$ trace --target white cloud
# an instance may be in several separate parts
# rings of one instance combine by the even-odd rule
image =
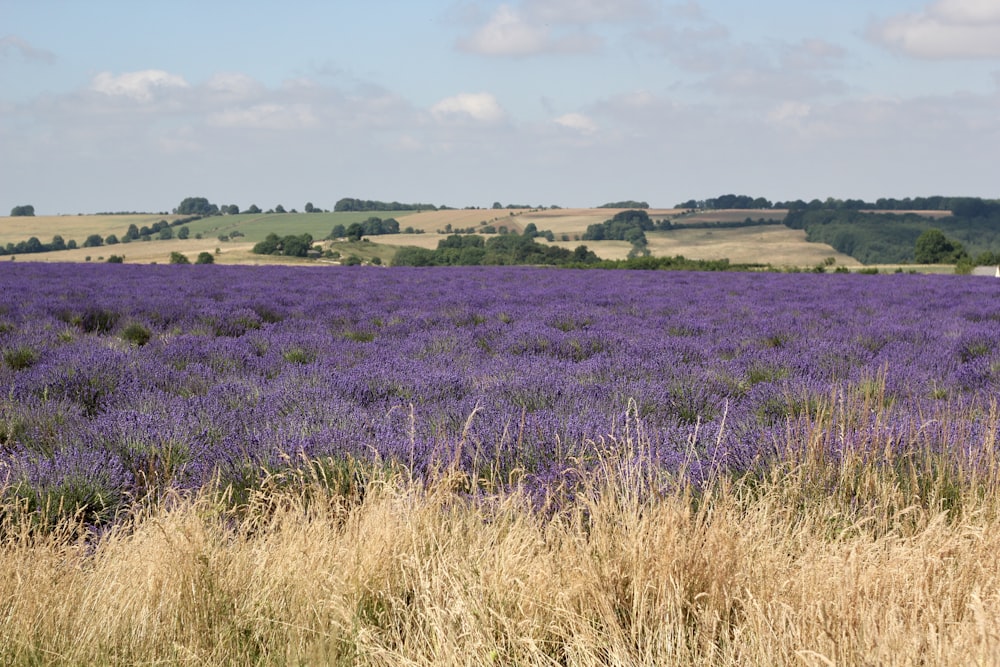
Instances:
[[[914,56],[926,58],[1000,58],[1000,4],[994,0],[939,0],[921,11],[892,17],[871,29],[870,33],[874,39],[892,48]]]
[[[496,99],[491,93],[463,93],[441,100],[431,107],[431,114],[439,120],[458,119],[469,119],[484,123],[498,123],[504,120],[506,114]]]
[[[786,101],[773,108],[767,115],[768,120],[778,124],[795,123],[808,117],[811,112],[811,106],[802,102],[790,101]]]
[[[205,87],[211,92],[234,97],[244,98],[259,94],[264,90],[263,86],[253,78],[242,73],[224,72],[215,75],[205,83]]]
[[[604,0],[526,0],[525,5],[526,13],[546,23],[584,24],[604,22],[617,22],[650,15],[652,11],[650,3],[645,0],[618,0],[611,2]]]
[[[524,56],[545,53],[575,53],[596,51],[603,41],[595,35],[576,29],[554,31],[550,24],[577,24],[590,22],[573,18],[564,7],[541,7],[538,12],[527,9],[520,10],[504,3],[496,10],[487,23],[467,39],[459,40],[458,47],[465,51],[494,56]],[[590,14],[584,7],[580,19]]]
[[[529,24],[522,15],[507,5],[501,5],[486,25],[476,32],[470,39],[461,41],[459,45],[466,50],[489,55],[527,55],[544,51],[548,40],[548,32],[545,28]]]
[[[592,134],[597,131],[598,127],[594,121],[586,115],[579,113],[567,113],[554,119],[555,123],[563,127],[578,131],[583,134]]]
[[[219,127],[259,129],[276,129],[280,130],[306,128],[318,125],[318,118],[308,104],[285,104],[269,103],[256,105],[246,108],[230,109],[212,114],[208,117],[208,124]]]
[[[156,92],[170,88],[188,88],[189,84],[181,76],[172,74],[162,70],[142,70],[144,71],[129,72],[116,76],[108,72],[102,72],[95,76],[91,84],[91,89],[102,94],[113,96],[127,97],[142,102],[147,102],[151,100]]]

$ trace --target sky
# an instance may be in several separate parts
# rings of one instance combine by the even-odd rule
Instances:
[[[415,0],[322,1],[196,0],[0,0],[0,213],[30,203],[39,215],[124,211],[167,211],[192,195],[220,204],[331,208],[343,197],[464,207],[518,204],[583,208],[631,198],[659,207],[731,193],[783,200],[951,195],[1000,197],[1000,0],[704,0],[677,2],[650,0]]]

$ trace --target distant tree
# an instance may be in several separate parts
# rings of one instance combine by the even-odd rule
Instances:
[[[357,241],[361,239],[364,234],[364,230],[363,226],[359,223],[353,223],[347,227],[346,233],[346,237],[350,240]]]
[[[239,207],[234,204],[222,207],[222,212],[229,215],[235,215],[239,214]]]
[[[96,234],[92,234],[87,237],[83,244],[83,247],[98,247],[103,245],[103,239],[100,235]]]
[[[279,204],[274,208],[274,212],[279,214],[283,214],[287,212],[281,204]]]
[[[124,263],[124,256],[116,255],[112,254],[107,258],[107,263]]]
[[[176,251],[172,251],[170,255],[169,264],[190,264],[190,260],[182,253]]]
[[[177,238],[183,240],[188,239],[190,234],[190,229],[186,226],[181,226],[177,231]]]
[[[158,240],[169,240],[173,238],[174,234],[173,229],[169,227],[164,227],[159,230],[158,235]]]
[[[214,264],[214,257],[211,252],[204,251],[199,253],[195,262],[197,264]]]
[[[306,257],[312,247],[313,237],[307,233],[300,235],[291,235],[280,237],[274,233],[269,233],[264,240],[254,245],[252,252],[256,254],[267,254]]]
[[[496,210],[499,209],[503,209],[503,205],[498,201],[495,201],[492,205],[492,209]]]
[[[616,209],[620,208],[639,209],[649,209],[649,205],[646,201],[626,200],[627,201],[610,202],[597,207],[600,208],[611,208]]]
[[[114,234],[109,234],[104,240],[105,245],[113,245],[119,243],[118,237]]]
[[[328,238],[331,239],[336,239],[344,237],[347,235],[347,231],[345,225],[341,224],[336,224],[333,228]]]
[[[130,224],[124,237],[132,240],[138,239],[140,235],[140,232],[137,226],[133,223],[134,224]]]
[[[77,242],[72,239],[67,242],[66,247],[68,249],[76,249],[77,247]]]
[[[305,257],[312,246],[313,238],[310,234],[306,233],[298,236],[293,235],[287,236],[282,239],[282,250],[284,255],[289,256]]]
[[[304,207],[304,211],[307,213],[311,213],[319,211],[313,206],[312,202],[307,202]]]
[[[252,204],[245,212],[245,213],[250,214],[259,214],[262,212],[260,208],[255,204]]]
[[[34,207],[31,205],[22,205],[20,206],[16,206],[11,209],[10,216],[13,217],[33,217],[35,214]]]
[[[50,249],[54,251],[62,250],[66,249],[66,243],[61,235],[54,235],[52,241],[49,245]]]
[[[933,228],[925,231],[917,239],[915,245],[915,262],[922,264],[955,263],[966,255],[964,248],[961,243],[948,239],[939,229]]]
[[[174,209],[175,214],[188,215],[215,215],[219,213],[218,206],[209,202],[207,198],[201,197],[188,197],[183,200],[178,207]]]

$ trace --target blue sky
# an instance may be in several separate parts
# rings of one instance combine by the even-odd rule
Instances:
[[[330,208],[341,196],[486,207],[493,202],[586,207],[620,199],[643,199],[658,207],[731,192],[782,199],[906,197],[937,194],[1000,197],[995,156],[1000,154],[1000,0],[844,0],[840,2],[595,0],[424,1],[147,2],[0,0],[0,212],[30,202],[39,214],[170,209],[186,196],[205,196],[217,204]]]

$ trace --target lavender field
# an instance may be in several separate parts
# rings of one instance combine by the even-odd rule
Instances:
[[[17,264],[0,266],[0,662],[7,664],[538,664],[551,665],[1000,664],[1000,467],[996,452],[1000,420],[1000,281],[953,276],[574,271],[525,268],[413,269]]]
[[[638,428],[649,446],[640,464],[696,480],[763,469],[808,439],[811,427],[825,414],[830,420],[822,444],[831,458],[861,447],[883,457],[919,446],[974,461],[997,436],[993,403],[1000,388],[1000,284],[957,277],[555,271],[524,268],[418,270],[16,265],[0,270],[0,386],[0,485],[35,508],[82,505],[96,523],[110,521],[128,500],[171,488],[232,487],[238,498],[264,475],[319,458],[405,467],[415,476],[458,466],[480,491],[524,485],[543,503],[572,490],[574,475],[594,461],[601,443]]]

